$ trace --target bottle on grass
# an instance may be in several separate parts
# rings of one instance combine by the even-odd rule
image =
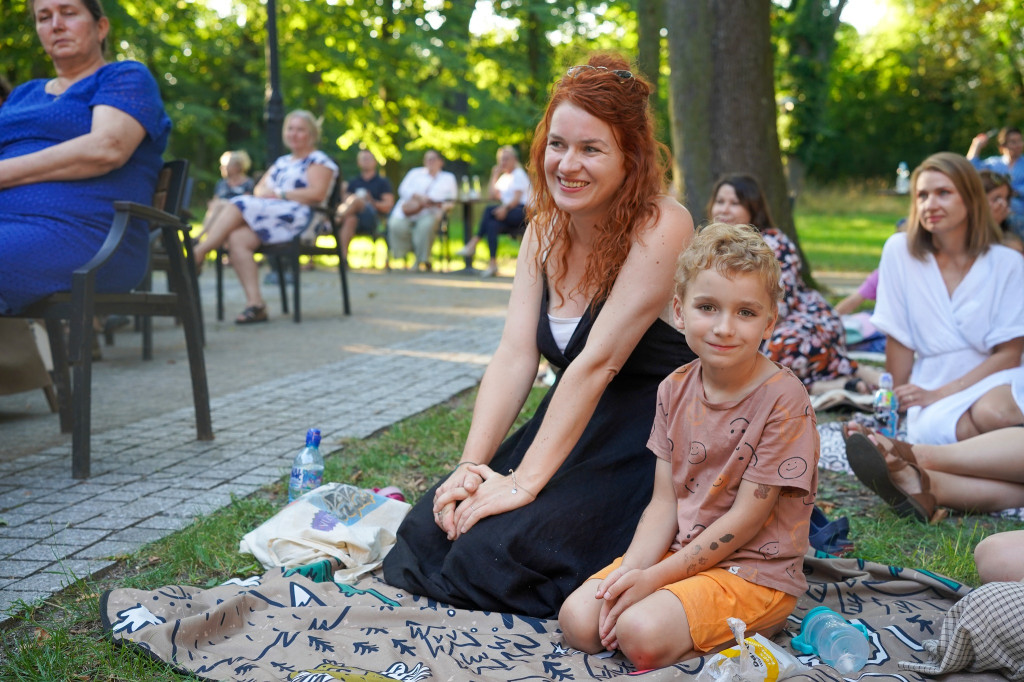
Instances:
[[[874,395],[873,406],[874,417],[877,423],[879,433],[889,438],[896,438],[899,420],[898,409],[898,400],[893,392],[893,377],[889,372],[883,372],[879,379],[879,386]]]
[[[305,493],[321,486],[323,482],[324,460],[319,450],[319,446],[321,439],[321,433],[319,429],[312,428],[307,431],[305,447],[296,455],[293,461],[289,485],[289,504]]]

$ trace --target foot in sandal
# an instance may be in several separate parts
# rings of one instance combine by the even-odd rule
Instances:
[[[936,507],[935,498],[931,493],[927,473],[916,465],[910,444],[900,441],[893,441],[873,432],[858,432],[851,433],[846,443],[847,457],[851,468],[862,483],[889,504],[900,517],[910,516],[926,523],[932,518]]]
[[[235,324],[250,324],[254,323],[265,322],[269,320],[265,304],[247,306],[240,315],[235,320]]]

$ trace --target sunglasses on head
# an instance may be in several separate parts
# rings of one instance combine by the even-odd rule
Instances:
[[[622,79],[630,79],[634,77],[630,71],[624,70],[611,70],[606,67],[601,66],[583,65],[571,66],[565,74],[570,77],[575,77],[588,70],[603,71],[610,73]]]

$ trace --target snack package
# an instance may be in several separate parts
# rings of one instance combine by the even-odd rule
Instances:
[[[727,622],[736,639],[738,645],[715,654],[709,658],[697,678],[697,682],[773,682],[784,679],[809,669],[792,655],[770,640],[758,634],[745,638],[746,623],[736,618],[728,618]]]

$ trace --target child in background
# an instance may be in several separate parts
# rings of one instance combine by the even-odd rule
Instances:
[[[745,621],[748,633],[772,634],[780,629],[807,586],[802,570],[817,483],[818,436],[806,389],[792,372],[759,353],[761,341],[771,336],[781,295],[779,263],[758,232],[749,226],[714,223],[702,229],[678,261],[673,309],[675,323],[699,358],[677,370],[661,383],[649,448],[658,456],[653,495],[625,555],[583,584],[564,602],[558,618],[567,644],[587,653],[618,649],[640,669],[662,667],[701,654],[734,639],[725,620],[732,615]]]

